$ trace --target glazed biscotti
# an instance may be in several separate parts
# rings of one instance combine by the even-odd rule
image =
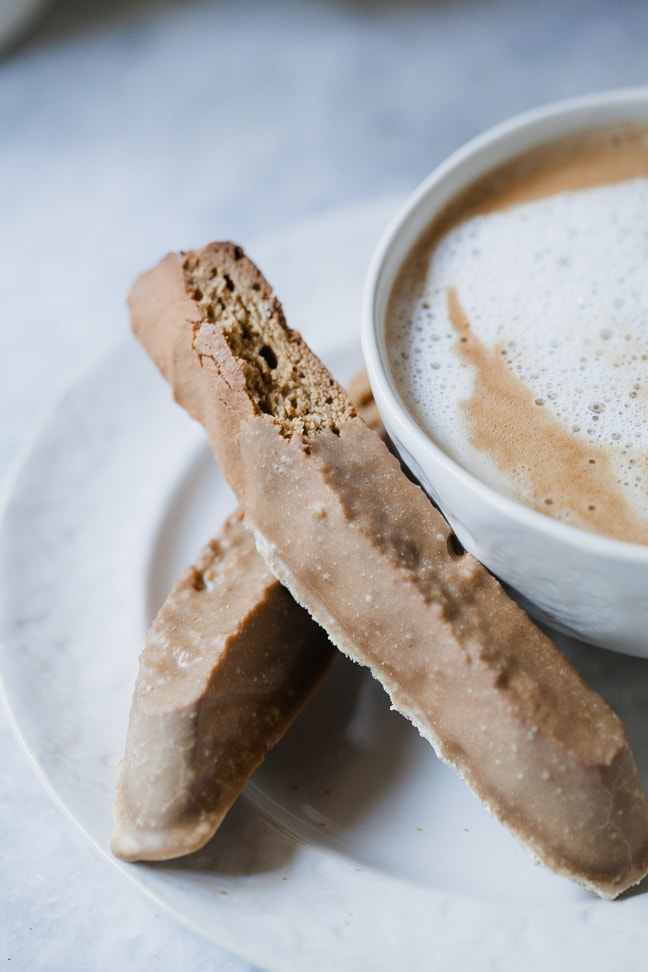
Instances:
[[[180,575],[154,620],[139,661],[139,671],[132,698],[126,744],[113,806],[114,825],[111,846],[115,855],[127,860],[165,860],[189,854],[203,846],[214,834],[254,770],[287,730],[329,668],[336,651],[327,636],[276,580],[256,550],[252,534],[245,527],[240,509],[229,518],[218,536],[206,545],[195,562]],[[358,373],[348,389],[366,423],[385,436],[365,371]]]
[[[162,860],[189,854],[210,840],[255,768],[287,730],[330,666],[335,651],[325,633],[274,578],[257,552],[252,534],[246,528],[239,510],[225,524],[219,536],[206,545],[195,563],[181,574],[153,623],[140,662],[132,701],[125,750],[113,807],[114,825],[111,847],[117,857],[127,860]]]
[[[175,397],[206,428],[212,447],[256,534],[257,545],[274,574],[309,611],[346,655],[369,667],[388,692],[394,707],[408,717],[443,759],[451,763],[491,811],[540,862],[607,898],[640,881],[648,869],[648,805],[621,721],[477,561],[457,551],[448,526],[418,486],[409,481],[383,443],[360,418],[347,395],[295,332],[286,327],[280,304],[261,274],[235,245],[215,243],[197,252],[170,255],[135,284],[129,299],[134,330],[172,386]]]

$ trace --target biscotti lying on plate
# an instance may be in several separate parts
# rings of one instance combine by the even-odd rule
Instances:
[[[162,860],[188,854],[202,847],[213,835],[254,770],[288,728],[329,667],[335,652],[326,634],[269,571],[256,549],[252,535],[245,527],[240,509],[228,519],[219,535],[204,547],[195,563],[182,573],[153,622],[141,659],[131,707],[126,744],[113,808],[114,824],[111,849],[124,860]]]
[[[272,572],[310,612],[345,654],[369,668],[387,690],[395,708],[408,717],[444,760],[452,764],[489,809],[540,862],[605,897],[614,897],[648,872],[648,805],[621,721],[484,568],[469,555],[458,552],[448,526],[419,487],[409,480],[384,444],[360,418],[347,395],[284,319],[280,304],[261,274],[235,245],[215,243],[197,252],[170,255],[136,283],[129,299],[134,330],[171,385],[176,399],[206,427],[210,442]]]

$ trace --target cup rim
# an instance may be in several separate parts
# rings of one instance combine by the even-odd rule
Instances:
[[[454,173],[487,148],[524,133],[542,129],[545,125],[578,116],[582,120],[581,131],[606,124],[605,111],[642,104],[648,121],[648,85],[601,91],[560,100],[522,112],[489,128],[461,145],[432,170],[404,202],[384,231],[373,253],[365,279],[362,304],[361,335],[363,354],[370,382],[379,406],[382,402],[389,410],[396,439],[407,438],[414,442],[419,455],[429,455],[465,487],[484,496],[489,506],[530,531],[541,533],[562,544],[606,559],[629,564],[648,565],[648,546],[592,532],[552,518],[495,489],[452,458],[424,431],[395,389],[382,351],[376,312],[377,297],[385,290],[383,274],[389,258],[402,233],[429,195]],[[528,144],[529,148],[561,135],[558,130],[553,136],[547,132]],[[413,249],[415,242],[406,247],[405,256]]]

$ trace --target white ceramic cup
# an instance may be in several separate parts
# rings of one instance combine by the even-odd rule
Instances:
[[[492,168],[551,139],[605,125],[642,122],[648,125],[648,88],[601,93],[547,106],[507,121],[465,145],[434,170],[408,200],[382,238],[372,260],[365,287],[362,330],[363,349],[371,385],[383,422],[402,458],[449,521],[461,544],[518,594],[529,613],[550,626],[597,645],[648,658],[648,546],[628,543],[598,535],[555,521],[495,491],[459,465],[431,440],[409,411],[389,371],[385,333],[388,298],[396,276],[413,249],[451,199]]]

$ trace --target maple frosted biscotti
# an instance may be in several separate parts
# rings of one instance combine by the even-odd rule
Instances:
[[[139,671],[132,698],[126,742],[113,808],[114,826],[111,844],[114,854],[126,860],[164,860],[194,852],[212,837],[252,773],[289,727],[327,671],[336,652],[327,635],[290,596],[269,571],[239,510],[226,521],[219,535],[204,547],[194,564],[182,572],[154,620],[139,661]],[[380,434],[384,434],[365,371],[356,375],[348,390],[366,422]]]
[[[448,526],[419,487],[408,480],[382,441],[361,420],[347,395],[296,333],[286,326],[280,305],[264,278],[236,245],[214,243],[196,252],[170,255],[137,282],[129,296],[133,329],[172,386],[176,399],[205,426],[214,451],[257,536],[257,544],[273,572],[320,623],[343,652],[371,669],[390,695],[394,707],[407,716],[443,759],[452,764],[495,816],[505,824],[538,861],[603,896],[612,898],[641,879],[648,869],[648,805],[621,721],[477,561],[456,551]]]
[[[239,511],[228,519],[219,536],[205,546],[195,563],[181,574],[153,623],[140,662],[131,708],[126,744],[114,804],[113,853],[126,860],[161,860],[185,855],[203,846],[213,835],[254,770],[287,730],[330,666],[335,650],[325,633],[268,570]]]

